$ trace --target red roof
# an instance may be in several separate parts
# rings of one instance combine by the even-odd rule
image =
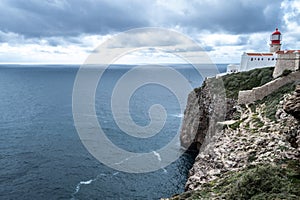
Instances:
[[[245,53],[249,56],[273,56],[273,54],[271,53]]]
[[[287,50],[283,51],[285,50],[281,50],[276,52],[278,54],[285,54],[298,53],[296,52],[300,53],[300,50]]]
[[[281,34],[280,30],[279,32],[277,27],[276,30],[271,34],[274,35],[280,35]]]

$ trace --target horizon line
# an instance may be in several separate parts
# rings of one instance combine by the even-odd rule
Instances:
[[[84,65],[84,63],[1,63],[0,61],[0,65]],[[178,65],[180,64],[184,65],[191,64],[189,63],[120,63],[106,64],[101,63],[97,64],[93,64],[93,65],[159,65],[174,64]],[[227,62],[225,63],[199,63],[202,64],[238,64],[240,63],[233,62],[231,63]],[[88,64],[88,65],[92,65],[92,64]]]

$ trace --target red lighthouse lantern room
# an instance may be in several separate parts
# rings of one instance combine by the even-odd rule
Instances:
[[[279,29],[277,27],[275,31],[276,32],[273,32],[270,39],[272,44],[280,44],[281,40],[281,32],[277,30]]]
[[[275,53],[278,51],[280,51],[281,47],[281,40],[282,38],[281,33],[278,29],[277,27],[275,31],[275,32],[272,33],[270,37],[271,42],[270,45],[270,52]]]

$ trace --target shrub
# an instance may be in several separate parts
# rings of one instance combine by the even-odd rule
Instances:
[[[258,87],[264,84],[273,80],[272,74],[273,74],[274,67],[269,67],[265,68],[261,68],[255,69],[248,71],[229,74],[228,74],[224,76],[220,79],[216,79],[215,77],[207,79],[205,81],[209,81],[212,87],[211,88],[218,90],[217,88],[223,85],[224,84],[224,85],[226,92],[226,97],[229,98],[237,99],[238,97],[238,92],[241,90],[249,90],[255,87]],[[193,89],[196,93],[201,92],[201,87]],[[205,82],[203,82],[202,88],[207,83]],[[222,79],[223,83],[223,84],[219,84]]]
[[[269,82],[274,79],[273,78],[272,76],[274,68],[273,67],[270,67],[266,68],[262,68],[250,70],[251,71],[242,72],[231,74],[226,75],[222,77],[226,91],[226,94],[227,98],[232,98],[237,99],[238,97],[238,92],[241,90],[249,90],[255,87],[258,87],[265,84],[265,83]]]
[[[300,194],[300,187],[299,182],[291,182],[293,176],[289,170],[281,168],[280,166],[262,165],[263,166],[258,166],[252,169],[247,170],[238,177],[236,181],[229,190],[226,196],[226,199],[265,199],[265,197],[271,196],[275,199],[281,197],[296,199]]]
[[[291,70],[285,69],[282,74],[281,76],[285,76],[289,75],[292,71]]]

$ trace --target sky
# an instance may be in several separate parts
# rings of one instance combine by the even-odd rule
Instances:
[[[153,27],[163,28],[176,31],[189,37],[203,48],[214,63],[239,63],[242,52],[268,52],[270,34],[278,27],[283,36],[282,49],[300,49],[300,0],[293,0],[199,0],[87,0],[25,0],[0,0],[0,63],[23,63],[82,64],[93,50],[104,42],[125,31],[136,28]],[[118,63],[138,63],[151,61],[171,63],[180,62],[172,55],[162,52],[137,51],[126,54],[119,59]],[[139,37],[140,40],[146,40],[155,46],[158,38],[151,38]],[[129,39],[125,44],[134,46]]]

